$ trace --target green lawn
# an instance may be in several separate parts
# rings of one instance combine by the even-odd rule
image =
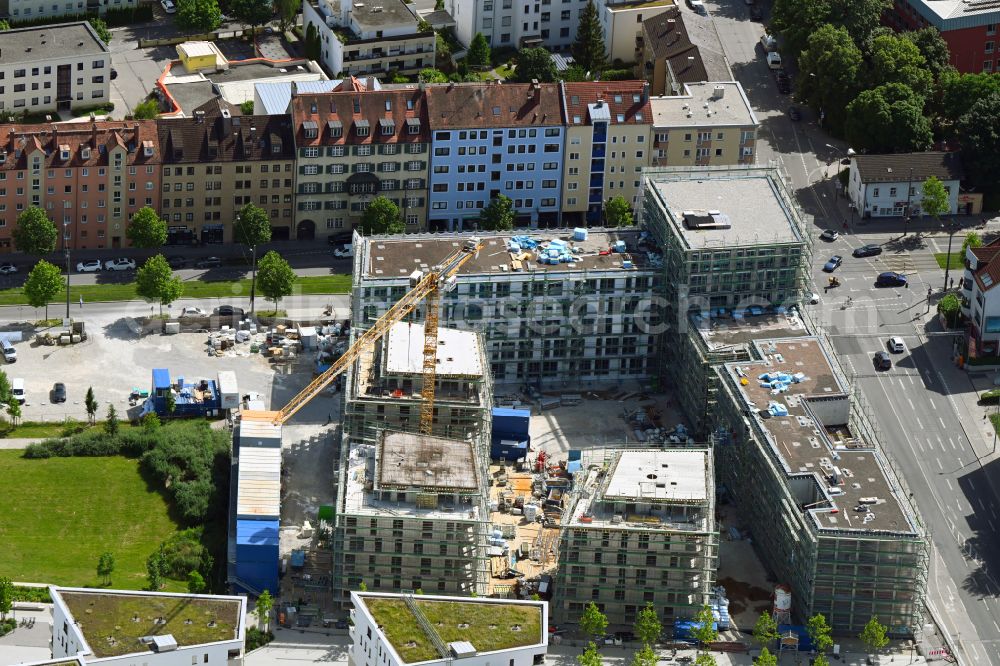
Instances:
[[[61,437],[73,432],[81,432],[91,427],[84,422],[70,420],[66,421],[39,422],[23,421],[16,426],[11,426],[9,422],[0,422],[0,438],[42,438]],[[132,428],[131,423],[125,421],[118,424],[121,429]],[[99,428],[103,427],[105,421],[98,421],[94,427]]]
[[[950,269],[960,269],[964,267],[964,253],[952,251],[950,258]],[[940,268],[945,269],[948,262],[948,253],[935,253],[934,256]]]
[[[139,589],[145,585],[145,560],[158,544],[179,528],[168,516],[168,504],[161,495],[148,489],[138,470],[138,461],[122,457],[23,459],[19,450],[1,450],[0,455],[0,479],[4,480],[0,500],[0,572],[13,580],[79,586],[100,584],[95,569],[100,554],[108,550],[114,554],[116,566],[112,579],[113,587]],[[183,590],[183,583],[168,581],[168,589]]]
[[[198,280],[189,280],[184,282],[183,298],[197,298],[230,297],[248,295],[250,291],[250,279],[235,281],[224,281],[206,282]],[[76,303],[81,295],[85,302],[99,302],[137,300],[134,283],[116,284],[78,285],[71,285],[71,301]],[[330,275],[298,277],[295,284],[295,293],[300,295],[349,293],[351,286],[351,275]],[[0,305],[26,305],[27,301],[22,288],[0,289]],[[57,306],[65,302],[66,290],[61,290],[53,300],[51,305]]]

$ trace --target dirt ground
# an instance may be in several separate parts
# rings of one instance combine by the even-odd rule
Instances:
[[[751,543],[745,540],[730,540],[729,527],[739,528],[740,524],[737,513],[731,505],[718,507],[723,519],[719,526],[720,533],[719,566],[717,573],[717,584],[725,587],[730,604],[730,611],[733,627],[748,633],[752,630],[761,612],[771,609],[774,583],[767,580],[767,574],[764,566],[757,556]]]

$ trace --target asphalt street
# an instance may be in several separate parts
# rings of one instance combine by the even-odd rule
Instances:
[[[824,134],[810,111],[804,108],[802,122],[792,122],[786,112],[794,100],[778,92],[759,43],[764,26],[749,21],[749,8],[740,0],[706,0],[734,76],[742,83],[760,121],[757,163],[779,162],[788,174],[801,206],[814,220],[814,238],[827,227],[846,231],[835,243],[814,242],[814,276],[821,301],[811,312],[827,334],[880,432],[881,443],[911,492],[933,541],[927,600],[958,645],[963,662],[1000,664],[1000,587],[990,572],[1000,572],[998,479],[988,440],[980,423],[981,413],[969,408],[973,390],[968,377],[951,363],[953,338],[940,330],[932,315],[945,277],[932,255],[947,250],[947,235],[902,237],[895,225],[855,219],[838,192],[834,180],[847,147]],[[889,335],[902,336],[908,351],[895,355],[892,371],[875,373],[871,355],[884,348]],[[844,265],[836,271],[844,285],[824,293],[827,276],[820,269],[832,254],[844,255]],[[873,288],[876,274],[891,270],[909,275],[910,288]],[[867,243],[883,244],[886,252],[878,258],[852,259],[851,249]],[[912,230],[937,231],[938,224],[925,221],[912,225]]]

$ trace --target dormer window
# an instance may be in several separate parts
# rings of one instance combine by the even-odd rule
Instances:
[[[318,138],[318,126],[315,122],[311,121],[305,121],[302,126],[305,138],[310,139],[314,139]]]
[[[340,120],[328,120],[327,123],[328,130],[328,134],[330,138],[338,138],[342,136],[343,132],[343,126]]]
[[[420,130],[420,120],[416,118],[410,118],[406,120],[408,134],[413,135],[419,134]]]
[[[395,129],[394,122],[390,119],[386,119],[384,118],[379,121],[381,135],[386,136],[391,136],[395,133]]]
[[[0,164],[6,163],[7,155],[6,151],[0,151]]]
[[[282,149],[282,145],[280,140],[276,140],[272,139],[271,150],[272,154],[280,154]]]
[[[148,141],[143,141],[143,155],[146,157],[152,157],[154,154],[154,146],[152,141],[146,140]]]
[[[81,149],[81,155],[82,159],[87,160],[91,159],[91,148],[87,146],[83,146]]]
[[[59,152],[61,161],[66,161],[70,159],[71,153],[70,146],[65,144],[59,145]]]
[[[363,119],[355,121],[355,131],[358,136],[368,136],[370,128],[369,121]]]

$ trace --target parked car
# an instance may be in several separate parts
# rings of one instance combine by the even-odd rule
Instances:
[[[809,302],[811,304],[818,304],[820,301],[820,297],[818,293],[813,292],[810,297]]]
[[[117,70],[115,68],[111,68],[110,74],[110,78],[111,80],[115,80],[117,78],[118,74]]]
[[[222,260],[218,257],[213,257],[204,258],[196,262],[195,267],[198,268],[210,268],[217,267],[221,266]]]
[[[892,360],[888,353],[884,351],[879,351],[874,354],[873,359],[873,365],[876,371],[890,370],[892,366]]]
[[[702,1],[703,0],[687,0],[687,3],[690,8],[697,13],[703,15],[707,15],[707,9]]]
[[[165,258],[169,266],[173,269],[177,269],[182,268],[187,264],[187,260],[183,257],[175,255],[171,256]]]
[[[98,272],[102,270],[102,265],[100,260],[89,260],[91,261],[79,262],[77,265],[77,272]]]
[[[875,284],[876,287],[898,287],[907,285],[907,278],[903,274],[889,271],[881,273],[877,276]]]
[[[828,272],[832,272],[836,270],[842,263],[842,257],[839,255],[833,255],[823,267],[823,271]]]
[[[772,51],[767,53],[766,61],[769,68],[774,69],[780,69],[782,66],[782,61],[781,57],[779,53],[775,51]]]
[[[201,308],[197,307],[183,307],[180,317],[182,318],[189,317],[204,317],[208,316],[207,312]]]
[[[172,0],[161,0],[160,4],[165,12],[168,14],[174,14],[176,11],[176,6]]]
[[[18,271],[17,267],[13,263],[5,262],[0,264],[0,274],[4,275],[17,273]]]
[[[790,106],[788,109],[789,118],[793,121],[798,122],[801,118],[801,113],[797,106]]]
[[[115,271],[132,270],[136,269],[136,263],[134,259],[124,258],[119,258],[115,259],[109,260],[104,265],[105,270]]]
[[[56,382],[53,386],[51,393],[50,400],[53,403],[65,403],[67,398],[65,384],[61,382]]]
[[[337,248],[334,252],[335,257],[354,257],[353,245],[349,243]]]
[[[244,310],[241,308],[235,307],[231,305],[221,305],[223,306],[216,307],[213,312],[216,316],[225,317],[237,317],[242,318],[244,315]]]
[[[820,239],[826,241],[831,242],[835,240],[839,237],[839,232],[832,229],[825,229],[820,235]]]
[[[328,245],[336,247],[351,243],[352,241],[352,236],[348,233],[338,233],[327,237],[327,241]]]
[[[760,42],[766,53],[767,52],[771,52],[777,50],[777,42],[775,38],[771,35],[765,32],[761,37]]]
[[[868,244],[855,249],[852,253],[853,257],[859,258],[875,256],[882,254],[882,249],[880,245]]]
[[[13,398],[17,400],[20,404],[24,404],[26,401],[26,396],[24,388],[24,378],[11,378],[11,394]]]
[[[901,337],[893,336],[887,342],[887,347],[890,352],[895,353],[903,353],[905,350],[905,345]]]
[[[0,339],[0,351],[6,363],[15,363],[17,360],[17,354],[16,349],[10,341],[10,340],[5,337]]]

